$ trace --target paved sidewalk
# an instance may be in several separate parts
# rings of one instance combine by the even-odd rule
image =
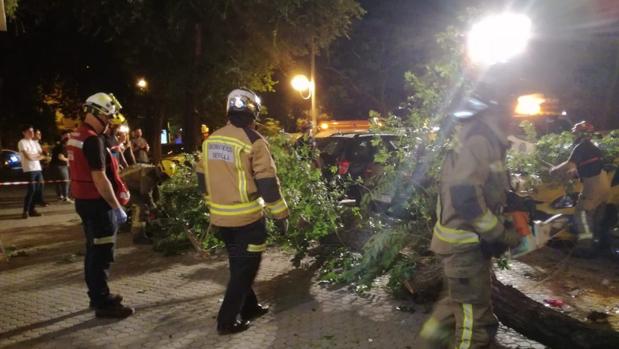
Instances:
[[[7,247],[13,245],[26,253],[0,265],[0,348],[292,348],[414,348],[414,337],[426,315],[423,306],[414,305],[415,313],[397,311],[394,307],[408,304],[393,300],[378,288],[367,297],[360,297],[344,289],[330,289],[319,286],[313,279],[315,272],[310,265],[300,269],[292,268],[287,254],[272,249],[266,253],[256,284],[256,291],[262,301],[272,305],[272,312],[254,323],[250,330],[238,335],[221,337],[215,332],[215,318],[227,281],[227,266],[225,256],[219,255],[201,259],[190,254],[174,257],[162,257],[147,247],[134,247],[126,234],[120,236],[116,259],[112,269],[111,288],[125,297],[126,303],[136,307],[136,315],[121,321],[96,319],[88,307],[82,268],[83,240],[77,218],[70,205],[54,204],[41,210],[43,217],[24,220],[16,219],[20,209],[18,204],[0,191],[0,238]],[[544,348],[513,333],[501,331],[500,341],[512,348]]]

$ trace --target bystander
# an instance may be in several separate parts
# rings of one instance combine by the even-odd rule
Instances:
[[[31,216],[41,216],[41,214],[35,210],[35,198],[39,196],[42,189],[42,183],[43,179],[42,174],[42,168],[40,162],[43,156],[40,146],[34,139],[34,130],[31,125],[27,125],[22,128],[23,139],[20,140],[18,144],[18,151],[20,152],[22,163],[22,168],[28,182],[26,195],[24,199],[23,215],[21,216],[25,219]]]

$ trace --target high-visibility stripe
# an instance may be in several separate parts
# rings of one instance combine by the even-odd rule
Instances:
[[[262,210],[262,206],[257,200],[252,202],[239,204],[226,205],[218,204],[211,202],[209,204],[211,214],[227,216],[233,216],[249,214],[260,212]]]
[[[457,244],[464,244],[479,243],[480,240],[478,235],[474,232],[451,228],[441,225],[442,213],[442,207],[440,197],[440,195],[437,201],[437,206],[436,210],[437,214],[437,221],[433,230],[434,235],[441,240],[448,243]]]
[[[207,141],[204,141],[202,145],[202,156],[201,161],[203,162],[204,172],[204,178],[206,186],[207,196],[207,204],[208,204],[210,200],[209,196],[212,192],[208,174],[208,145]]]
[[[241,161],[241,153],[242,149],[240,147],[236,147],[237,149],[235,156],[236,156],[236,167],[237,171],[238,183],[239,187],[238,188],[240,196],[242,202],[250,202],[247,193],[247,181],[245,173],[245,170]]]
[[[100,238],[94,238],[94,242],[93,240],[94,245],[99,245],[106,244],[115,243],[116,239],[116,237],[115,235],[111,235],[113,236],[109,236]]]
[[[578,239],[580,240],[587,239],[591,239],[593,238],[593,234],[589,226],[586,211],[580,211],[580,217],[582,226],[583,225],[585,232],[585,234],[579,234]]]
[[[474,220],[473,225],[476,230],[481,233],[485,233],[494,230],[499,223],[499,221],[497,218],[490,210],[486,210],[486,212],[480,217]]]
[[[476,233],[467,231],[448,228],[444,226],[437,222],[434,228],[434,233],[439,239],[449,243],[456,244],[463,244],[476,243],[480,242],[479,237]]]
[[[264,252],[266,249],[266,243],[257,245],[252,244],[248,244],[247,251],[250,252]]]
[[[76,139],[70,138],[67,142],[67,146],[73,146],[77,148],[82,149],[83,147],[83,142]]]
[[[283,212],[287,210],[287,205],[283,198],[273,203],[268,203],[267,202],[266,207],[269,212],[273,214],[278,214]]]
[[[462,304],[463,311],[463,315],[462,334],[458,348],[459,349],[469,349],[471,345],[472,333],[474,323],[473,314],[473,309],[472,304]]]

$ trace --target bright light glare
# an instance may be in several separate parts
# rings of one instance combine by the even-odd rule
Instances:
[[[292,84],[293,89],[299,92],[304,92],[309,90],[311,86],[311,83],[308,78],[304,75],[295,75],[291,81],[291,86]]]
[[[531,37],[532,27],[531,20],[526,16],[521,14],[506,13],[488,17],[474,25],[468,35],[468,39],[467,48],[469,57],[474,64],[491,65],[505,62],[514,57],[524,52]]]
[[[138,88],[143,89],[147,88],[148,84],[146,80],[143,78],[139,78],[136,84]]]
[[[324,130],[325,130],[329,128],[329,124],[326,122],[324,122],[320,124],[320,128]]]
[[[518,97],[515,112],[515,114],[520,115],[529,116],[540,115],[542,112],[542,105],[546,100],[543,94],[532,94],[530,95],[525,95]]]

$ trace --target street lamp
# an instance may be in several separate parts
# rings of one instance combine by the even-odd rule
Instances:
[[[296,90],[300,94],[303,99],[309,99],[313,96],[314,84],[304,75],[301,74],[294,76],[292,80],[291,79],[291,84],[294,90]]]
[[[529,17],[523,14],[503,13],[484,18],[473,26],[467,37],[467,49],[469,58],[474,64],[488,66],[499,63],[503,63],[516,56],[524,52],[532,34],[532,23]]]
[[[306,100],[311,99],[311,108],[310,110],[312,125],[316,125],[317,121],[316,104],[315,88],[315,84],[313,80],[308,79],[305,75],[300,74],[293,77],[291,81],[291,84],[294,90],[298,91],[302,98]]]
[[[148,86],[148,82],[143,78],[139,78],[136,83],[136,86],[141,90],[145,90]]]

